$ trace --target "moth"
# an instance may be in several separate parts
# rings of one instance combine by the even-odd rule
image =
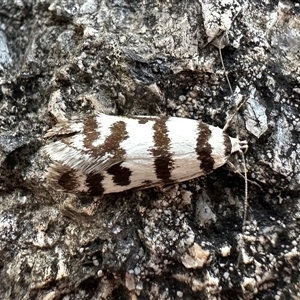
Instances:
[[[141,116],[128,117],[108,115],[100,113],[94,116],[83,120],[69,121],[61,121],[48,131],[45,137],[57,137],[56,141],[52,142],[45,147],[46,151],[54,162],[47,171],[46,178],[53,187],[63,191],[80,195],[100,196],[104,194],[116,193],[135,188],[145,189],[155,186],[181,182],[208,174],[226,163],[231,154],[247,149],[247,142],[229,136],[220,128],[195,120],[175,117]]]

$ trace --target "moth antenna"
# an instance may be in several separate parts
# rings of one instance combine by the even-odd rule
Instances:
[[[224,32],[220,40],[219,39],[219,43],[218,47],[220,59],[224,73],[226,80],[230,89],[231,94],[233,95],[233,90],[228,76],[226,70],[223,59],[222,55],[221,46],[226,33],[227,32]]]
[[[243,163],[245,183],[245,190],[244,207],[244,212],[243,223],[242,230],[244,234],[245,228],[245,227],[247,219],[248,207],[249,207],[248,200],[248,186],[247,171],[245,157],[243,152],[241,150],[240,152],[242,157]]]
[[[225,31],[224,31],[220,39],[219,38],[219,42],[218,46],[219,54],[222,66],[226,80],[230,89],[231,94],[233,95],[233,90],[228,76],[226,72],[226,70],[223,59],[221,49],[223,48],[221,47],[225,36],[226,36],[228,30],[227,30]],[[240,9],[235,15],[232,22],[235,20],[241,11]]]
[[[241,141],[241,149],[238,151],[241,155],[243,163],[243,174],[236,169],[236,168],[229,160],[226,162],[229,167],[236,173],[243,177],[245,186],[244,205],[244,212],[242,230],[244,234],[244,230],[247,219],[247,213],[249,205],[248,204],[248,181],[247,172],[246,163],[244,153],[242,150],[242,149],[246,149],[244,150],[247,151],[247,145],[242,142],[246,142],[245,141]]]
[[[226,163],[231,170],[235,173],[236,173],[244,179],[245,179],[245,177],[242,173],[238,171],[234,165],[235,164],[233,164],[228,160]],[[247,178],[248,183],[250,183],[257,186],[262,192],[263,190],[263,189],[258,183]]]
[[[244,234],[247,218],[247,214],[249,205],[248,202],[248,184],[247,171],[245,158],[244,153],[241,149],[240,151],[243,162],[244,176],[242,176],[244,179],[245,186],[244,205],[244,213],[243,220],[242,231]],[[231,94],[232,96],[233,94],[233,90],[229,79],[227,74],[222,55],[221,47],[223,39],[224,39],[226,33],[225,31],[219,41],[219,46],[218,48],[221,62],[225,77],[229,87]],[[232,121],[240,109],[244,104],[247,100],[247,98],[244,98],[239,104],[236,110],[235,111],[227,121],[224,127],[223,128],[223,132],[225,132],[231,124]],[[248,147],[246,143],[245,145],[241,140],[241,145],[245,151],[246,152]],[[242,175],[239,171],[238,174]]]
[[[248,184],[247,171],[245,158],[244,153],[242,150],[243,148],[245,151],[246,152],[248,148],[248,145],[246,141],[240,141],[241,148],[239,151],[241,154],[243,162],[244,176],[242,176],[244,179],[245,187],[244,206],[244,212],[242,229],[243,233],[244,233],[246,221],[247,221],[248,203]],[[241,101],[237,108],[230,118],[228,120],[225,125],[223,129],[223,133],[228,128],[232,121],[235,116],[239,110],[244,104],[247,100],[247,98],[245,98],[245,99]]]
[[[241,153],[243,163],[243,167],[244,175],[242,175],[239,171],[238,173],[244,178],[245,190],[243,210],[243,216],[242,233],[244,236],[245,230],[245,228],[247,220],[248,206],[249,208],[248,199],[248,183],[246,163],[244,154],[243,150],[247,151],[248,147],[246,141],[240,141],[240,148],[239,152]],[[221,64],[223,69],[224,75],[228,84],[231,94],[232,95],[234,94],[233,91],[229,78],[227,74],[222,55],[222,43],[226,35],[226,31],[225,31],[220,38],[219,41],[218,47]],[[247,101],[247,97],[240,102],[235,111],[231,116],[226,122],[225,126],[223,128],[223,132],[225,132],[228,128],[231,125],[232,121],[246,101]],[[238,260],[237,264],[239,265],[241,258],[241,251],[238,256]],[[231,162],[227,161],[227,164],[235,169]],[[244,245],[243,241],[242,240],[241,250],[243,249]],[[239,10],[238,13],[234,16],[234,20],[240,12]]]
[[[244,190],[245,190],[244,200],[243,215],[242,234],[242,238],[240,242],[240,249],[237,262],[237,267],[238,267],[241,261],[242,257],[242,252],[244,248],[244,241],[243,237],[244,237],[246,223],[247,219],[248,207],[248,187],[247,170],[246,166],[245,157],[243,151],[239,151],[242,157],[243,162],[244,174],[244,178],[245,186]]]

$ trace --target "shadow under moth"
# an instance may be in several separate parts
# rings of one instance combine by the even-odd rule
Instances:
[[[46,178],[53,187],[63,191],[80,195],[86,195],[99,196],[105,194],[116,193],[135,188],[141,189],[184,181],[208,174],[226,163],[232,153],[247,149],[247,142],[228,136],[221,128],[212,126],[200,121],[182,118],[172,117],[140,116],[126,117],[100,114],[81,120],[60,122],[46,133],[45,137],[58,136],[58,140],[47,145],[46,151],[54,162],[47,171]]]

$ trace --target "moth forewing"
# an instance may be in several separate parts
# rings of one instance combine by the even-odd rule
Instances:
[[[55,163],[48,170],[46,176],[50,184],[64,191],[77,194],[88,194],[96,196],[104,194],[115,193],[134,188],[144,188],[184,181],[201,176],[206,175],[226,163],[232,153],[245,149],[246,143],[236,138],[229,137],[222,129],[195,120],[172,117],[156,117],[150,116],[124,117],[100,114],[78,122],[62,123],[58,124],[45,135],[49,137],[56,135],[60,136],[59,140],[46,146],[46,151]]]

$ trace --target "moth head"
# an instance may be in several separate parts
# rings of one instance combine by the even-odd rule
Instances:
[[[246,152],[248,148],[248,144],[246,140],[239,140],[239,138],[235,138],[229,137],[231,142],[232,147],[231,149],[231,153],[240,152]]]

